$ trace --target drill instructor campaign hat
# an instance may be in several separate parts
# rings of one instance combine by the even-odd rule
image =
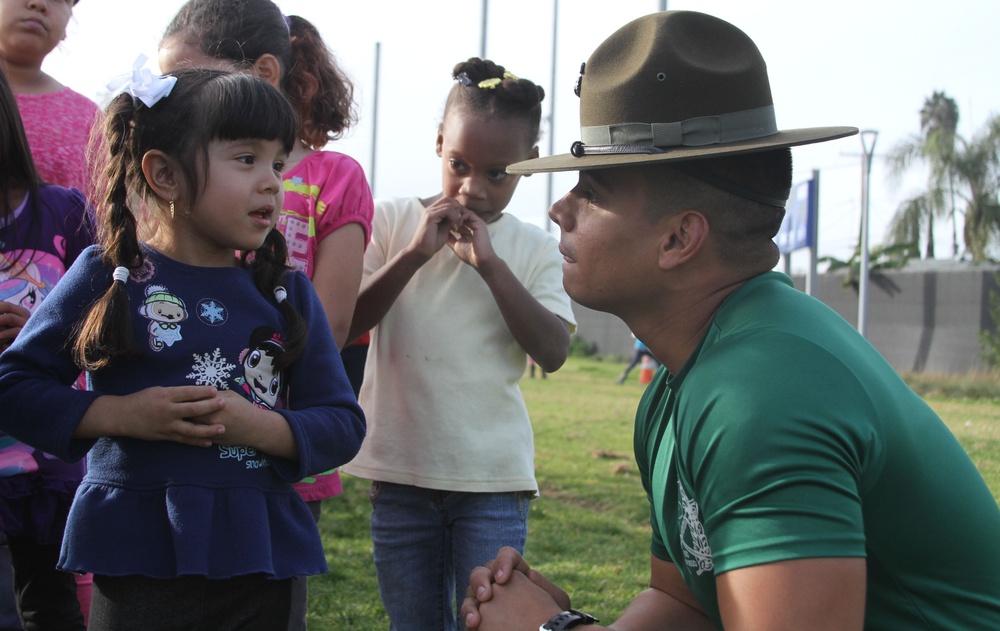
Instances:
[[[593,169],[671,161],[682,161],[769,150],[830,140],[859,133],[855,127],[822,127],[778,131],[765,62],[753,41],[743,31],[714,16],[692,11],[667,11],[641,17],[625,25],[605,40],[582,67],[576,90],[580,100],[581,140],[573,144],[570,154],[543,157],[512,164],[506,169],[513,174]]]

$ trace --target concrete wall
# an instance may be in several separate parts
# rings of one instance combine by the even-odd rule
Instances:
[[[634,341],[628,328],[623,321],[613,315],[589,309],[574,302],[572,306],[577,322],[577,328],[576,335],[591,343],[596,345],[598,353],[602,355],[619,355],[624,358],[631,358],[634,350]]]
[[[936,261],[914,261],[905,269],[873,274],[869,290],[868,339],[897,370],[950,374],[986,369],[980,358],[979,330],[996,330],[988,312],[990,291],[998,289],[997,276],[1000,266]],[[573,304],[578,323],[577,335],[596,346],[600,354],[632,356],[632,339],[627,326],[617,317]],[[844,275],[835,274],[820,276],[818,297],[853,325],[857,324],[858,296],[855,289],[842,287]],[[798,289],[804,289],[804,277],[796,276],[794,280]]]

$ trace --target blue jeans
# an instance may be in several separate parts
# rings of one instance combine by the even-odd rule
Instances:
[[[530,492],[476,493],[440,491],[375,481],[369,493],[373,508],[371,524],[375,563],[381,598],[389,617],[391,631],[464,631],[465,626],[457,612],[465,595],[472,569],[494,558],[500,547],[511,546],[522,552],[526,541]]]

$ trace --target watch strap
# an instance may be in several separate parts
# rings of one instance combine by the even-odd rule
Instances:
[[[588,614],[572,609],[560,612],[551,618],[551,619],[539,627],[539,631],[563,631],[583,625],[589,625],[598,622],[598,619]]]

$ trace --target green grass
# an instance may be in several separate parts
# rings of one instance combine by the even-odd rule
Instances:
[[[560,371],[543,380],[525,378],[521,384],[535,428],[537,476],[542,498],[532,503],[526,555],[535,566],[567,590],[578,605],[606,621],[613,620],[645,585],[648,578],[648,509],[632,454],[632,421],[642,389],[636,368],[625,385],[614,384],[622,363],[572,357]],[[372,558],[369,524],[368,482],[344,476],[345,495],[325,502],[320,526],[331,573],[310,579],[310,630],[387,630],[388,622],[379,599]],[[981,471],[995,497],[1000,499],[1000,380],[994,374],[949,378],[906,375],[908,381],[946,421]]]

